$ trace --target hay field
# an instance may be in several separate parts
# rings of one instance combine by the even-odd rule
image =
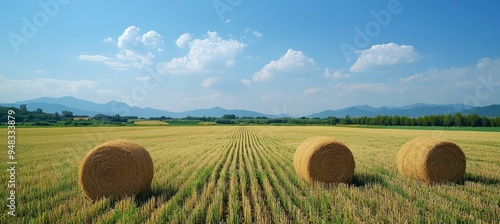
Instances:
[[[156,125],[160,126],[164,125],[168,125],[168,123],[163,121],[157,120],[138,120],[140,121],[135,121],[134,124],[137,125]]]
[[[271,223],[398,222],[457,222],[464,221],[494,223],[500,223],[500,134],[493,132],[406,130],[388,130],[330,127],[253,127],[221,126],[191,127],[144,127],[24,128],[17,129],[17,217],[13,218],[7,217],[5,205],[0,216],[0,223],[205,223]],[[104,198],[94,203],[86,199],[78,184],[78,166],[88,152],[97,145],[106,141],[123,138],[132,140],[142,145],[150,152],[154,165],[154,174],[151,191],[137,198],[128,198],[118,201]],[[443,185],[429,186],[400,175],[396,165],[396,156],[401,146],[409,140],[420,136],[433,136],[447,139],[458,144],[467,156],[467,171],[464,185]],[[316,135],[329,136],[347,145],[352,152],[356,161],[355,173],[351,184],[325,185],[316,183],[310,184],[298,179],[293,166],[293,156],[296,148],[303,140]],[[2,165],[0,198],[8,198],[6,184],[8,179],[5,162],[7,155],[6,150],[1,156]],[[6,139],[6,131],[1,131],[0,139]],[[4,140],[1,147],[7,148]]]

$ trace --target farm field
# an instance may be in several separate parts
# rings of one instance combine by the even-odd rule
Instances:
[[[134,124],[137,125],[156,125],[160,126],[164,125],[168,125],[168,123],[163,121],[155,120],[141,120],[139,121],[135,121]]]
[[[493,132],[370,129],[316,126],[211,126],[199,127],[143,126],[139,127],[24,128],[17,129],[16,143],[17,169],[17,217],[11,218],[6,213],[7,207],[3,205],[0,223],[203,223],[293,223],[426,222],[461,222],[500,223],[500,133]],[[78,184],[78,166],[86,154],[95,146],[113,139],[130,139],[144,146],[151,154],[155,171],[151,191],[136,198],[128,198],[118,201],[104,199],[94,202],[86,199]],[[455,142],[462,148],[467,158],[467,170],[463,186],[453,184],[429,186],[401,176],[397,170],[395,158],[400,147],[409,140],[420,136],[436,136]],[[296,147],[306,138],[319,135],[332,137],[350,147],[356,162],[355,175],[352,183],[335,185],[309,184],[297,178],[293,166],[293,157]],[[5,149],[1,157],[2,165],[0,198],[5,200],[8,196],[6,184],[8,180],[5,161],[8,156]],[[6,139],[6,131],[1,131],[0,139]],[[4,140],[1,148],[7,148]]]

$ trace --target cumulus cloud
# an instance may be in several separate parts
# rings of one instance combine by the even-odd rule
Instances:
[[[208,71],[212,69],[219,69],[222,67],[229,67],[234,66],[234,58],[238,53],[242,52],[246,45],[233,39],[226,40],[221,37],[215,32],[208,31],[206,39],[195,39],[188,43],[190,50],[186,56],[171,59],[171,61],[159,64],[158,70],[163,73],[169,72],[173,74],[183,74]]]
[[[79,55],[78,59],[81,60],[91,61],[104,63],[105,64],[111,67],[115,70],[125,70],[129,68],[130,66],[116,59],[100,55],[91,55],[81,54],[83,55]]]
[[[213,84],[220,80],[220,77],[210,77],[206,79],[201,83],[201,85],[202,87],[207,88],[211,87]]]
[[[122,34],[118,39],[117,46],[120,51],[117,55],[117,58],[121,60],[130,62],[134,67],[141,68],[145,65],[151,65],[154,57],[154,53],[164,51],[161,47],[163,44],[163,37],[155,31],[151,30],[141,35],[139,28],[134,26],[129,26]]]
[[[335,79],[347,78],[351,76],[350,74],[344,74],[343,75],[342,70],[336,70],[332,72],[327,68],[325,68],[324,72],[324,76],[328,78]]]
[[[307,96],[314,94],[320,91],[322,89],[319,87],[315,87],[313,88],[309,88],[305,90],[304,90],[303,94]]]
[[[100,62],[112,67],[114,70],[125,70],[131,67],[142,68],[146,65],[152,65],[156,53],[164,51],[162,50],[163,43],[163,37],[155,31],[151,30],[141,35],[140,28],[133,26],[128,26],[118,38],[116,45],[119,51],[114,58],[107,57],[102,55],[91,55],[85,54],[79,55],[78,59],[83,60]],[[114,41],[112,37],[107,37],[102,41],[106,43],[110,43]]]
[[[288,49],[288,51],[276,61],[272,61],[264,66],[261,70],[255,73],[253,77],[253,81],[264,82],[271,78],[272,75],[279,73],[291,73],[310,72],[316,70],[316,65],[315,60],[304,55],[304,53],[300,51],[296,51],[292,49]]]
[[[374,45],[369,49],[365,50],[357,51],[360,55],[356,62],[351,66],[350,71],[353,72],[362,72],[370,69],[377,66],[382,66],[393,65],[401,63],[411,63],[419,58],[418,54],[411,45],[399,45],[393,42],[386,44]]]
[[[182,48],[191,40],[192,36],[192,35],[188,33],[183,33],[185,34],[180,35],[178,39],[176,41],[176,45],[180,48]]]

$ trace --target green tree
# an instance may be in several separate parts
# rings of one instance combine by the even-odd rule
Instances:
[[[344,116],[346,117],[340,119],[340,124],[344,125],[348,125],[353,123],[349,115]]]
[[[60,116],[58,112],[55,112],[54,117],[55,120],[57,121],[61,120]]]
[[[236,115],[232,114],[226,114],[222,116],[221,119],[237,119]]]
[[[73,112],[65,110],[63,111],[62,112],[63,116],[67,118],[71,118],[74,117]]]
[[[464,120],[461,113],[456,113],[454,116],[454,122],[455,126],[459,127],[464,125]]]

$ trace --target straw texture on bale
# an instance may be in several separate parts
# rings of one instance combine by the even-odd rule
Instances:
[[[307,139],[300,144],[294,155],[294,167],[296,172],[299,177],[308,182],[318,181],[325,183],[349,183],[353,176],[355,167],[355,162],[352,153],[346,145],[331,138],[319,136]]]
[[[79,168],[79,183],[83,191],[89,198],[93,200],[105,197],[121,198],[125,196],[132,196],[141,193],[149,188],[154,174],[153,163],[148,151],[138,144],[129,140],[113,140],[94,147],[84,159]]]
[[[462,179],[465,173],[466,167],[466,159],[465,155],[459,146],[452,142],[446,140],[424,137],[420,137],[409,141],[400,148],[397,157],[397,165],[399,172],[405,176],[428,183],[439,183],[452,182],[459,183]]]

